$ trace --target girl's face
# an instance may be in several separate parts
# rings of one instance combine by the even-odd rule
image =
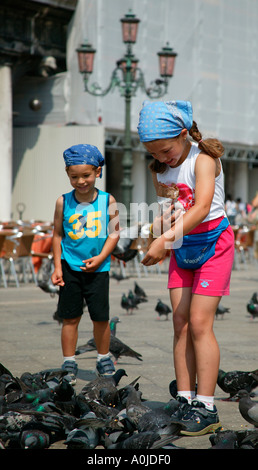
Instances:
[[[76,191],[79,195],[85,195],[89,193],[93,189],[94,189],[96,177],[100,177],[101,167],[97,168],[91,165],[81,164],[83,165],[75,165],[67,167],[67,172],[71,185]]]
[[[144,143],[145,147],[150,154],[161,163],[165,163],[172,167],[178,166],[183,160],[184,156],[186,156],[189,150],[188,149],[189,142],[186,139],[187,132],[182,131],[178,137],[169,139],[160,139],[153,141]]]

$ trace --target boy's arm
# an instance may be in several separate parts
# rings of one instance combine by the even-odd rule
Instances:
[[[86,265],[80,268],[84,271],[91,272],[95,271],[112,252],[115,248],[118,242],[120,237],[119,232],[120,234],[119,219],[119,214],[116,201],[114,197],[110,194],[109,209],[108,207],[109,215],[109,221],[108,230],[109,234],[104,245],[100,254],[94,257],[87,260],[82,261]]]
[[[53,253],[54,265],[55,269],[51,277],[53,284],[63,286],[64,284],[62,276],[61,255],[61,243],[63,231],[62,227],[63,221],[63,198],[62,196],[57,199],[54,216],[53,240],[52,243]]]

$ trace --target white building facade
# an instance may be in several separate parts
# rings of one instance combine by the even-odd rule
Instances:
[[[67,71],[55,74],[46,80],[24,75],[13,89],[13,137],[12,150],[13,156],[11,189],[5,189],[9,194],[7,203],[0,206],[0,219],[17,218],[17,203],[25,203],[24,219],[52,219],[55,200],[61,193],[70,190],[62,159],[63,150],[76,143],[91,143],[98,146],[105,155],[106,167],[101,185],[121,200],[123,137],[125,125],[125,104],[117,89],[103,97],[94,97],[85,92],[82,77],[78,70],[76,48],[86,39],[97,49],[90,83],[97,82],[102,88],[106,88],[117,60],[124,56],[125,48],[122,39],[120,19],[131,9],[140,20],[137,41],[133,48],[148,85],[159,76],[157,52],[168,42],[178,54],[173,77],[169,83],[168,92],[162,99],[180,99],[192,101],[195,120],[204,137],[218,137],[226,147],[223,162],[225,176],[225,192],[248,203],[253,198],[258,186],[258,0],[129,0],[79,0],[69,25],[67,37]],[[132,202],[151,204],[155,198],[148,166],[149,160],[139,141],[137,133],[138,116],[144,100],[149,98],[139,89],[132,99],[131,120],[133,155],[132,179],[133,185]],[[31,110],[27,103],[36,98],[42,102],[42,107],[37,111]],[[0,70],[0,86],[6,86],[7,71]],[[4,171],[10,176],[10,166]]]

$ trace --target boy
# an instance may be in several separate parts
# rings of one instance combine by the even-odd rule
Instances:
[[[62,368],[69,373],[64,377],[74,386],[76,382],[77,366],[75,359],[75,352],[78,335],[78,328],[83,310],[83,302],[85,298],[93,325],[93,333],[98,353],[96,368],[97,374],[105,376],[112,375],[115,371],[114,366],[109,354],[110,333],[109,322],[109,283],[110,257],[119,239],[119,228],[118,213],[115,200],[113,196],[95,187],[96,178],[101,177],[104,159],[97,147],[86,144],[72,146],[64,151],[63,155],[68,176],[73,190],[63,195],[57,199],[54,218],[53,245],[54,264],[55,268],[51,278],[54,285],[60,285],[60,292],[58,306],[58,314],[63,321],[62,325],[61,342],[64,359]]]

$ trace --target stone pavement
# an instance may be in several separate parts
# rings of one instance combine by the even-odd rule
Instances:
[[[168,384],[174,377],[172,350],[173,327],[170,313],[168,322],[163,318],[158,321],[155,309],[158,297],[169,304],[168,292],[166,288],[167,278],[166,273],[158,274],[154,271],[149,271],[148,277],[143,274],[139,279],[135,274],[120,282],[110,279],[110,295],[111,317],[117,315],[121,321],[117,326],[117,336],[123,341],[142,355],[143,361],[125,357],[118,361],[117,368],[124,368],[128,376],[121,379],[120,386],[125,385],[140,375],[139,383],[144,399],[166,402],[170,399]],[[33,373],[47,369],[55,369],[61,367],[62,357],[60,343],[60,335],[61,327],[53,318],[58,296],[52,297],[33,284],[27,284],[17,288],[11,285],[7,289],[0,287],[0,312],[1,318],[0,341],[0,362],[16,376],[20,376],[25,370]],[[230,307],[230,313],[226,313],[223,319],[215,319],[214,330],[220,346],[221,356],[220,367],[225,370],[252,370],[258,368],[258,348],[257,344],[258,328],[258,319],[252,320],[246,309],[246,305],[253,293],[258,290],[258,266],[248,265],[246,270],[243,265],[232,273],[231,293],[229,297],[224,297],[221,302],[223,306]],[[215,396],[220,418],[224,429],[239,430],[251,426],[240,416],[237,403],[222,400],[227,397],[217,385]],[[148,295],[148,302],[140,304],[138,309],[130,316],[120,306],[121,295],[134,287],[134,281],[138,282]],[[79,373],[75,389],[79,392],[86,383],[94,378],[96,355],[94,351],[78,356]],[[209,435],[194,438],[184,437],[176,441],[176,445],[190,449],[206,449],[210,447]],[[86,310],[80,324],[78,345],[84,344],[92,335],[92,325]],[[54,448],[66,448],[62,443],[54,444]]]

